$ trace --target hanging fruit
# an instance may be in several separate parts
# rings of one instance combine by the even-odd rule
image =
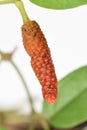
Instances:
[[[50,50],[47,44],[47,42],[37,22],[35,21],[29,21],[25,23],[24,23],[22,27],[22,33],[23,41],[25,49],[30,56],[31,58],[31,65],[42,87],[42,91],[44,99],[49,103],[54,103],[56,101],[57,97],[57,78],[55,72],[54,66],[51,56]]]

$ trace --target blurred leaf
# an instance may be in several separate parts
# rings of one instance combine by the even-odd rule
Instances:
[[[0,130],[7,130],[6,127],[2,126],[0,126]]]
[[[82,5],[87,4],[87,0],[29,0],[32,2],[37,5],[41,6],[42,7],[53,9],[67,9],[77,7]]]
[[[20,110],[17,108],[13,108],[15,109],[11,109],[7,110],[9,109],[5,110],[0,110],[0,121],[5,122],[15,123],[18,122],[23,121],[29,116],[27,115],[19,114]]]
[[[49,120],[52,126],[59,128],[68,128],[73,127],[82,123],[86,121],[87,121],[87,65],[76,70],[69,74],[61,80],[60,79],[58,87],[59,89],[59,93],[57,102],[53,104],[47,104],[44,100],[43,105],[43,113],[51,120]]]
[[[27,120],[29,117],[28,113],[27,115],[25,114],[26,115],[22,114],[15,114],[13,115],[8,115],[6,119],[7,122],[14,123],[23,122],[27,121]]]
[[[13,108],[15,109],[8,109],[10,110],[6,109],[4,110],[0,109],[0,115],[11,115],[16,114],[20,111],[19,110],[18,108]]]

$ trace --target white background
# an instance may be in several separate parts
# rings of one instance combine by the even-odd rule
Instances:
[[[77,68],[87,64],[87,5],[82,6],[77,8],[65,10],[53,10],[47,9],[37,6],[33,4],[28,0],[23,0],[27,13],[30,18],[30,19],[35,20],[38,22],[48,42],[48,44],[50,48],[58,79],[60,79],[70,72]],[[34,101],[35,107],[37,111],[41,111],[42,107],[42,103],[43,99],[41,91],[41,87],[30,65],[30,58],[27,54],[23,46],[23,44],[21,34],[21,27],[23,23],[22,20],[20,13],[13,3],[8,5],[0,5],[0,50],[1,50],[5,52],[10,52],[16,45],[18,48],[13,58],[14,61],[21,71],[27,83],[30,92]],[[29,110],[26,92],[21,82],[19,77],[9,62],[4,62],[0,64],[0,109],[5,109],[18,108],[22,111],[24,112],[28,112]]]

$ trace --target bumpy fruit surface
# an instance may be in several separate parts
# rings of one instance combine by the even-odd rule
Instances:
[[[42,91],[44,99],[49,103],[54,103],[56,101],[57,97],[58,90],[57,89],[57,78],[55,73],[54,64],[53,64],[51,56],[49,46],[48,48],[47,42],[37,22],[35,21],[28,21],[30,22],[26,22],[22,27],[22,33],[24,46],[28,54],[30,55],[31,59],[31,65],[42,87]]]

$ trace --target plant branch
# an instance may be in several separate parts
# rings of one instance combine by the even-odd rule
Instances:
[[[0,4],[6,4],[15,3],[19,0],[0,0]]]
[[[35,114],[31,114],[30,117],[33,122],[33,126],[36,122],[36,120],[39,125],[40,123],[40,127],[44,128],[42,129],[45,130],[50,130],[49,124],[45,117],[44,117],[43,113],[33,113]],[[30,129],[29,128],[29,130],[30,130]]]
[[[35,113],[35,110],[34,110],[32,98],[28,89],[28,87],[19,69],[13,61],[12,58],[13,55],[16,50],[16,49],[15,47],[13,51],[9,53],[5,53],[1,51],[0,52],[0,62],[5,61],[9,61],[14,68],[17,72],[20,77],[21,80],[23,84],[26,91],[28,97],[28,101],[31,107],[32,113]]]
[[[35,112],[33,105],[33,102],[31,96],[29,92],[28,87],[21,73],[15,63],[10,59],[9,61],[14,68],[17,72],[20,77],[21,80],[23,84],[27,94],[29,103],[31,107],[32,113],[36,113]]]
[[[5,59],[5,61],[9,60],[12,56],[12,52],[10,53],[3,53],[1,50],[0,53],[0,62],[4,61]]]

